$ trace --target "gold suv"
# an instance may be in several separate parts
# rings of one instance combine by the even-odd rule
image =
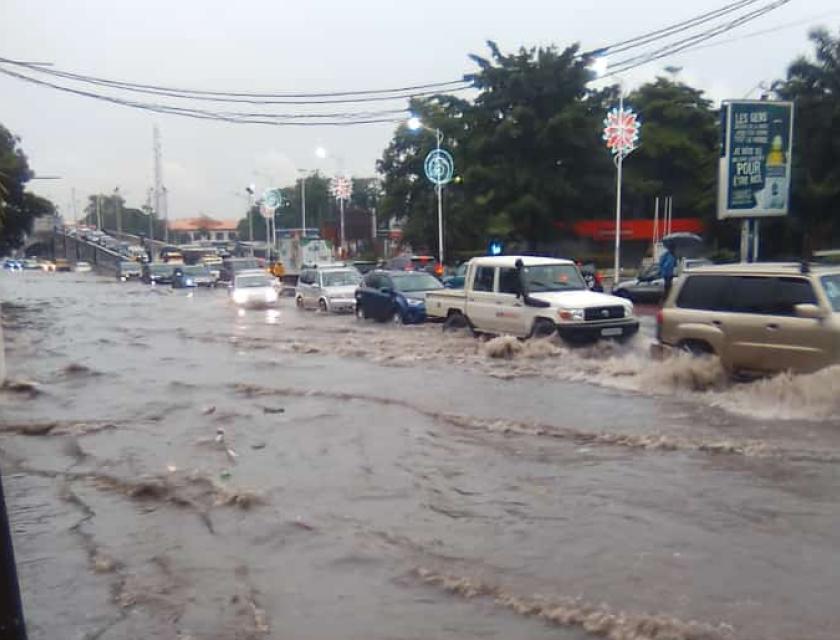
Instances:
[[[823,267],[795,264],[754,263],[701,267],[685,274],[675,282],[673,290],[657,317],[657,337],[661,346],[681,349],[697,354],[717,354],[726,369],[733,373],[762,373],[784,371],[810,372],[840,362],[840,267]]]

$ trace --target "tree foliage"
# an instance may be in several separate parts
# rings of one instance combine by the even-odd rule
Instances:
[[[605,112],[618,103],[618,86],[592,89],[588,58],[580,55],[577,47],[524,49],[506,55],[491,41],[489,57],[471,56],[479,70],[470,77],[479,93],[471,102],[445,95],[411,103],[411,107],[429,129],[441,130],[445,147],[453,154],[461,182],[445,187],[447,254],[459,250],[481,250],[490,238],[496,237],[530,246],[560,237],[569,224],[582,219],[611,218],[614,210],[615,168],[601,138]],[[700,90],[660,77],[634,91],[626,101],[642,116],[642,144],[625,163],[624,216],[651,217],[655,196],[673,195],[678,214],[714,219],[718,118]],[[423,176],[423,159],[436,143],[434,131],[412,132],[400,125],[377,166],[384,177],[383,210],[404,220],[406,239],[417,247],[436,248],[437,225],[434,188]]]
[[[34,219],[44,215],[52,215],[56,212],[53,204],[48,200],[25,190],[26,184],[34,175],[30,168],[25,154],[19,145],[20,140],[0,124],[0,254],[21,246],[25,237],[31,230]]]
[[[805,250],[840,243],[840,178],[840,34],[835,38],[825,29],[818,29],[809,34],[815,50],[813,59],[802,57],[793,62],[788,69],[786,79],[774,83],[774,91],[783,99],[793,100],[795,104],[792,203],[793,223],[803,238]]]
[[[152,233],[155,239],[161,240],[164,238],[165,222],[159,218],[150,208],[140,208],[128,207],[122,195],[115,194],[93,194],[88,196],[88,202],[84,210],[85,215],[83,219],[83,223],[96,227],[101,216],[103,230],[114,231],[120,226],[123,233],[147,237]],[[119,214],[120,224],[116,223]],[[99,215],[97,215],[97,205],[99,209]]]

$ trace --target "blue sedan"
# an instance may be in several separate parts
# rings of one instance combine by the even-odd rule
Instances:
[[[391,321],[397,324],[422,323],[426,319],[425,296],[426,292],[443,288],[441,282],[428,273],[415,271],[385,271],[377,270],[367,274],[362,284],[356,291],[356,316],[361,319],[373,318],[379,321]]]

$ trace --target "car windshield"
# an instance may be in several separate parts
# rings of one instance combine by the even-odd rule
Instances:
[[[149,268],[151,273],[156,274],[166,274],[170,273],[174,270],[171,266],[164,264],[158,265],[151,265]]]
[[[442,283],[429,274],[417,272],[418,273],[412,273],[396,274],[392,276],[395,289],[402,292],[413,292],[424,291],[443,288]]]
[[[273,278],[259,274],[255,274],[253,275],[241,276],[237,278],[235,286],[238,288],[246,288],[269,287],[273,285]]]
[[[322,275],[323,286],[327,287],[336,286],[350,286],[359,284],[361,277],[355,271],[347,270],[345,271],[336,271],[324,272]]]
[[[833,274],[829,275],[821,276],[821,283],[830,302],[834,312],[840,312],[840,274]]]
[[[574,265],[558,264],[540,265],[530,266],[525,269],[529,292],[543,292],[577,290],[583,290],[587,288],[578,270]]]
[[[210,273],[208,268],[204,266],[200,265],[194,265],[192,266],[187,266],[182,268],[185,275],[198,276],[202,276],[209,275]]]

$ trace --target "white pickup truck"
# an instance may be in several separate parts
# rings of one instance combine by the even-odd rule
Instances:
[[[633,312],[633,304],[626,299],[590,291],[575,263],[569,260],[524,256],[476,257],[468,263],[463,290],[445,289],[427,293],[425,303],[427,316],[431,319],[443,319],[452,324],[465,323],[478,332],[515,335],[519,337],[548,336],[556,333],[563,339],[573,343],[591,342],[603,338],[628,339],[638,332],[639,323]]]

